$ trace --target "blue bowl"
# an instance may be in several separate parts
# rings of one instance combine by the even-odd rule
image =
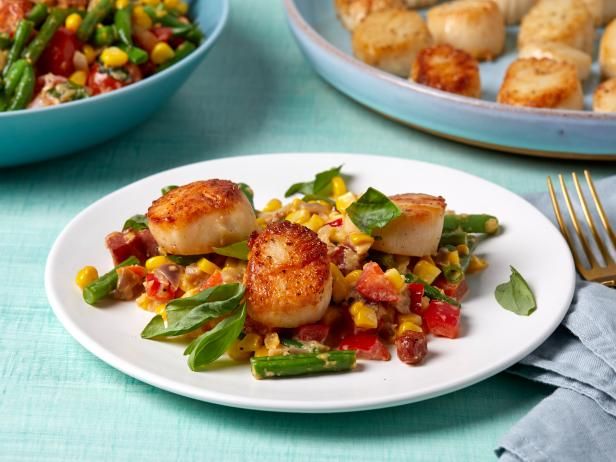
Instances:
[[[16,112],[0,113],[0,167],[12,166],[42,160],[77,151],[111,138],[141,123],[147,118],[178,90],[205,57],[216,41],[226,23],[229,10],[229,0],[193,0],[190,11],[190,17],[197,20],[206,35],[206,40],[190,55],[166,70],[127,87],[112,92],[87,99],[41,109],[30,109]]]

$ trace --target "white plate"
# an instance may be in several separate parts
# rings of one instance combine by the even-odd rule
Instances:
[[[65,327],[84,347],[104,361],[127,374],[152,385],[188,397],[236,407],[273,411],[312,412],[354,411],[398,405],[441,395],[475,383],[501,371],[531,352],[550,335],[562,319],[572,299],[575,272],[570,254],[559,232],[539,211],[515,194],[484,180],[459,171],[422,162],[374,156],[331,154],[281,154],[230,158],[189,165],[151,176],[112,193],[90,206],[71,221],[57,239],[48,257],[45,276],[46,292],[55,313]],[[429,355],[420,367],[405,366],[394,357],[390,362],[362,361],[356,372],[279,380],[254,380],[247,365],[220,360],[207,372],[193,373],[187,366],[181,345],[140,339],[140,332],[152,316],[129,302],[113,302],[99,308],[92,308],[83,301],[73,279],[77,270],[88,263],[104,271],[113,265],[104,244],[105,234],[120,228],[127,217],[144,212],[163,186],[216,177],[249,183],[256,192],[256,205],[261,206],[272,197],[281,197],[291,183],[310,179],[315,173],[344,163],[344,172],[354,176],[349,186],[359,193],[371,185],[386,193],[421,192],[444,195],[450,208],[459,211],[492,213],[500,218],[505,230],[503,235],[483,243],[478,251],[490,261],[489,270],[470,278],[471,293],[463,305],[461,337],[455,340],[434,338],[429,341]],[[537,298],[538,310],[529,317],[522,317],[498,307],[493,295],[495,285],[508,279],[509,265],[513,265],[527,278]]]

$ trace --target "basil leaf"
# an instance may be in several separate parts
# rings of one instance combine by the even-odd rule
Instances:
[[[211,330],[203,334],[192,342],[191,342],[183,354],[190,355],[188,359],[188,364],[191,369],[195,371],[212,362],[219,358],[239,336],[243,328],[246,317],[246,305],[245,303],[231,315],[224,319]]]
[[[511,273],[509,282],[498,285],[495,290],[495,298],[502,307],[519,315],[527,316],[533,313],[536,309],[536,301],[532,291],[523,277],[512,265],[511,268]]]
[[[126,220],[123,226],[123,231],[130,229],[136,231],[142,230],[144,229],[148,229],[147,217],[144,215],[138,214],[133,216]]]
[[[170,185],[166,186],[161,189],[161,193],[163,196],[165,195],[172,190],[176,189],[179,187],[176,185]]]
[[[293,184],[285,193],[285,198],[297,193],[301,193],[306,196],[328,197],[331,189],[331,182],[333,178],[339,175],[342,167],[342,165],[322,172],[315,175],[315,179],[313,181]]]
[[[401,212],[397,205],[390,200],[387,196],[373,188],[369,188],[358,200],[350,205],[346,211],[349,217],[358,228],[367,234],[371,234],[374,229],[386,227],[385,226],[390,222],[401,215]]]
[[[248,185],[244,183],[238,183],[238,186],[245,196],[246,196],[250,203],[253,209],[255,208],[254,205],[254,192],[252,188]]]
[[[141,338],[171,337],[185,334],[200,327],[210,320],[218,318],[230,312],[238,306],[244,294],[244,287],[240,284],[223,284],[203,291],[191,297],[176,299],[170,302],[166,307],[167,319],[166,324],[161,315],[155,316],[144,329],[141,334]]]
[[[187,266],[198,261],[203,256],[201,255],[187,255],[189,256],[181,255],[167,255],[167,258],[179,265],[186,266]]]
[[[220,255],[239,259],[247,261],[248,259],[249,248],[246,240],[237,242],[224,247],[214,248],[214,253]]]

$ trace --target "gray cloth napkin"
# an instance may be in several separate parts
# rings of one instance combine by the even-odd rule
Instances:
[[[616,289],[611,289],[596,283],[589,283],[578,278],[575,294],[570,308],[562,323],[548,340],[531,354],[508,371],[526,378],[558,387],[555,391],[536,406],[503,437],[496,452],[500,461],[512,462],[565,461],[616,461]],[[616,176],[595,183],[607,214],[616,225]],[[550,200],[546,193],[528,198],[535,205],[555,223]]]

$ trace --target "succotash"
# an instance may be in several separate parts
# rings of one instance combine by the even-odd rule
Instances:
[[[120,89],[163,70],[184,58],[197,48],[204,37],[198,25],[191,22],[187,16],[188,4],[180,0],[77,0],[63,3],[77,6],[68,8],[50,7],[45,3],[35,3],[28,0],[20,0],[11,5],[13,15],[9,18],[0,18],[0,112],[51,106],[86,98]]]

